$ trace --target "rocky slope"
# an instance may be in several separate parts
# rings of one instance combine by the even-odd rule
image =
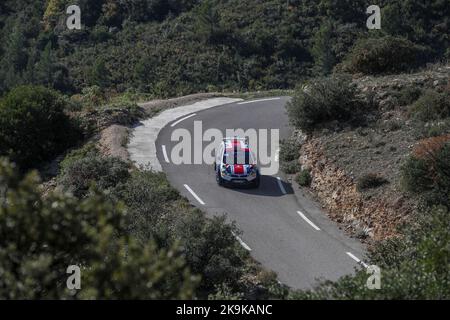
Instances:
[[[402,102],[402,94],[407,90],[416,88],[420,90],[450,88],[450,66],[434,66],[418,73],[379,77],[355,77],[354,82],[358,87],[360,94],[374,105],[377,111],[367,126],[356,128],[349,127],[336,130],[325,129],[303,138],[299,161],[303,169],[309,169],[313,178],[311,188],[332,219],[342,224],[348,232],[362,239],[380,240],[396,236],[398,227],[408,220],[417,207],[417,202],[403,192],[400,186],[400,167],[419,140],[421,129],[408,116],[409,105]],[[369,175],[380,176],[386,183],[374,189],[357,190],[358,181]]]

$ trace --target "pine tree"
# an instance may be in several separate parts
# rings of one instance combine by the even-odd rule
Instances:
[[[313,41],[313,46],[311,52],[314,58],[315,62],[315,67],[318,73],[322,75],[329,74],[332,70],[336,59],[332,49],[333,24],[329,21],[326,21],[315,35]]]
[[[48,87],[53,87],[53,68],[55,63],[52,50],[52,46],[51,42],[49,42],[42,53],[39,61],[36,67],[36,74],[37,82]]]
[[[197,11],[197,25],[196,32],[207,42],[211,42],[214,40],[215,36],[219,34],[221,30],[220,21],[220,17],[219,13],[210,0],[205,0],[199,7]]]
[[[0,93],[20,84],[22,80],[22,73],[26,67],[27,62],[26,41],[22,31],[20,27],[15,26],[7,39],[4,49],[4,53],[3,57],[0,61],[0,74],[2,75],[0,78]]]
[[[99,86],[100,88],[104,88],[108,86],[109,84],[110,73],[106,66],[104,59],[100,58],[98,58],[95,62],[93,68],[91,69],[90,76],[90,84],[93,85]]]

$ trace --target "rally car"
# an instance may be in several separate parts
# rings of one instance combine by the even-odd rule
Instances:
[[[247,139],[237,138],[225,138],[222,142],[217,150],[214,168],[216,175],[216,181],[220,186],[229,185],[246,185],[258,188],[260,184],[260,172],[255,160],[255,158],[249,147]]]

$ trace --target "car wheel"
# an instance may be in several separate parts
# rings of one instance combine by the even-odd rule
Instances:
[[[216,180],[219,186],[223,186],[224,185],[224,181],[220,174],[220,173],[217,169],[216,174]]]
[[[258,173],[257,177],[254,182],[253,187],[255,188],[259,188],[260,184],[260,180],[261,180],[260,176]]]

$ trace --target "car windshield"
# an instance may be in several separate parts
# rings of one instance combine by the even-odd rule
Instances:
[[[233,164],[244,164],[248,165],[249,164],[253,164],[253,158],[250,152],[243,152],[237,151],[239,152],[230,152],[224,153],[223,162],[223,163],[232,165]]]

